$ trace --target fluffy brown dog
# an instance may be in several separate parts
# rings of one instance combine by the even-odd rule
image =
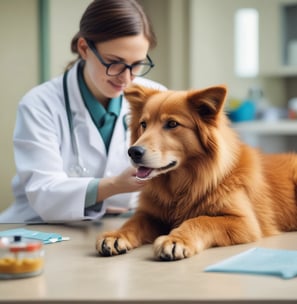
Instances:
[[[117,255],[147,243],[153,243],[155,258],[163,260],[177,260],[189,257],[213,246],[225,246],[253,242],[264,236],[270,236],[285,231],[297,230],[296,184],[297,180],[297,157],[293,154],[266,155],[240,142],[237,136],[230,126],[223,109],[227,89],[223,86],[213,87],[198,91],[157,91],[138,86],[132,86],[124,92],[131,106],[131,121],[130,126],[133,144],[128,150],[134,166],[138,168],[137,178],[149,179],[139,197],[139,206],[135,214],[117,231],[105,233],[97,238],[96,247],[99,253],[104,256]]]

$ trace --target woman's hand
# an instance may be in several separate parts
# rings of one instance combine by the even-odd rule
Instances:
[[[136,169],[132,167],[125,169],[120,175],[114,177],[114,187],[118,188],[119,193],[133,192],[138,191],[144,186],[145,182],[140,180],[136,178]]]
[[[98,189],[97,200],[99,202],[113,195],[123,193],[133,192],[140,191],[143,186],[145,185],[145,181],[143,181],[136,179],[136,168],[130,167],[117,176],[104,178],[100,180]]]

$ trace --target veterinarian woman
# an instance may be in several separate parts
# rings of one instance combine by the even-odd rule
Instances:
[[[154,65],[148,54],[149,50],[155,46],[156,42],[154,32],[143,10],[135,0],[98,0],[92,2],[87,8],[80,21],[80,29],[71,42],[71,50],[78,55],[78,59],[70,64],[66,72],[59,77],[34,88],[23,97],[18,108],[14,137],[14,150],[17,173],[12,182],[15,199],[15,203],[0,215],[0,222],[28,222],[41,220],[45,222],[67,221],[98,218],[107,212],[121,212],[133,207],[132,193],[140,190],[144,183],[135,179],[135,169],[131,168],[127,153],[129,138],[127,131],[128,106],[122,91],[133,81],[150,87],[166,89],[157,83],[138,77],[147,74]]]

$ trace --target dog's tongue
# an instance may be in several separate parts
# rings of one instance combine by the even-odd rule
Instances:
[[[141,179],[144,179],[148,177],[153,170],[153,169],[141,166],[141,168],[140,166],[137,170],[136,176]]]

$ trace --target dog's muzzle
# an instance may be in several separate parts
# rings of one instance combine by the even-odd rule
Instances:
[[[133,146],[128,149],[128,153],[136,168],[137,166],[136,178],[140,180],[145,180],[150,179],[167,171],[171,169],[177,165],[177,161],[176,160],[172,160],[168,161],[168,163],[163,166],[158,167],[158,166],[149,167],[147,166],[148,164],[145,160],[145,156],[146,150],[144,147],[140,146]]]

